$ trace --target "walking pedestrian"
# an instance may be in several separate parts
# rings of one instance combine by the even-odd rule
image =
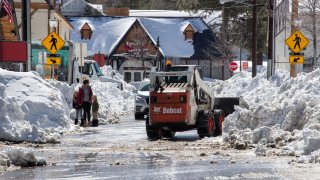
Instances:
[[[91,101],[92,95],[92,90],[90,86],[89,85],[89,81],[90,80],[86,79],[83,81],[83,85],[79,88],[79,104],[82,105],[83,111],[83,122],[82,120],[80,126],[88,126],[89,123],[90,125],[90,121],[91,115],[90,113],[91,109],[91,105],[92,99]]]
[[[95,96],[94,94],[92,97],[92,114],[93,118],[92,122],[92,126],[97,127],[98,125],[98,116],[99,104],[97,98],[96,94]]]
[[[78,102],[78,91],[75,91],[73,94],[73,107],[76,111],[76,115],[75,122],[74,122],[76,126],[78,123],[78,119],[80,115],[80,120],[84,121],[83,120],[82,113],[82,108],[80,104]]]

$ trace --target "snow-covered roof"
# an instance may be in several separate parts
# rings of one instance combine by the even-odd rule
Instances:
[[[181,30],[186,24],[190,24],[195,30],[199,34],[211,33],[208,27],[201,18],[158,18],[136,17],[109,17],[105,16],[103,17],[69,17],[70,22],[76,28],[71,33],[71,40],[76,43],[87,43],[88,49],[88,54],[91,55],[98,52],[103,53],[109,56],[113,52],[135,21],[138,21],[150,37],[154,44],[156,44],[158,36],[160,41],[160,50],[163,55],[167,57],[178,57],[189,58],[195,54],[195,48],[194,44],[185,40],[185,36]],[[93,30],[93,34],[91,40],[82,40],[79,31],[85,22],[87,22]]]
[[[215,24],[219,24],[222,22],[222,18],[221,17],[222,12],[221,10],[213,11],[198,10],[197,12],[185,11],[164,10],[130,10],[129,15],[133,17],[188,17],[201,17],[208,25]]]
[[[87,43],[88,50],[88,54],[91,55],[98,52],[108,55],[112,52],[115,47],[133,24],[136,20],[136,18],[125,18],[103,17],[69,17],[70,22],[76,28],[70,33],[70,38],[73,42],[80,43]],[[81,40],[81,36],[79,31],[86,21],[93,30],[91,40]]]
[[[63,5],[61,9],[61,13],[66,16],[69,15],[69,16],[71,15],[75,16],[75,15],[79,16],[80,15],[84,15],[84,13],[86,10],[86,8],[88,8],[93,11],[101,15],[105,15],[102,11],[102,5],[93,4],[89,3],[84,0],[64,0],[64,1]]]

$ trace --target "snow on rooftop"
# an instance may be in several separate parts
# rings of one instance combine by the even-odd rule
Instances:
[[[194,29],[198,32],[201,33],[208,28],[204,22],[199,18],[153,18],[115,17],[70,17],[71,23],[75,28],[71,33],[71,41],[78,43],[87,43],[88,49],[88,54],[91,55],[99,52],[108,55],[113,51],[132,25],[138,19],[155,44],[159,35],[160,43],[160,49],[165,56],[170,57],[191,57],[194,53],[194,48],[192,43],[185,41],[185,36],[180,29],[186,24],[191,24]],[[81,40],[81,36],[79,30],[87,21],[94,30],[91,40]]]
[[[147,18],[141,18],[139,20],[143,26],[147,31],[154,41],[159,37],[160,47],[161,51],[163,52],[165,56],[170,57],[189,57],[193,55],[194,53],[194,49],[193,44],[189,43],[185,41],[185,35],[180,31],[180,27],[183,26],[186,22],[178,18],[177,19],[171,18],[173,19],[167,19]]]
[[[109,55],[116,45],[135,21],[136,19],[131,17],[125,18],[98,17],[70,17],[71,23],[75,28],[70,34],[70,38],[73,42],[78,43],[87,43],[88,49],[88,55],[92,55],[99,52]],[[81,35],[79,31],[85,22],[88,22],[90,26],[94,29],[92,35],[91,40],[82,40]]]
[[[221,15],[222,11],[209,11],[199,10],[196,12],[190,11],[184,11],[164,10],[130,10],[129,15],[135,17],[201,17],[207,24],[220,23],[221,23],[222,20]]]

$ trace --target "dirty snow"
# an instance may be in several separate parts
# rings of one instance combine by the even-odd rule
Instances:
[[[238,73],[226,81],[214,81],[209,84],[215,92],[216,96],[228,97],[229,96],[242,96],[244,100],[249,104],[249,109],[237,106],[235,112],[227,117],[223,125],[223,137],[225,141],[233,143],[235,140],[242,141],[249,144],[257,144],[256,155],[268,155],[267,144],[272,144],[281,150],[280,155],[308,155],[308,161],[313,161],[310,159],[317,159],[319,155],[320,143],[320,121],[319,117],[320,99],[320,70],[318,69],[310,73],[299,73],[296,78],[290,78],[288,72],[278,72],[268,80],[266,78],[266,68],[260,68],[258,71],[258,76],[254,78],[245,73]]]

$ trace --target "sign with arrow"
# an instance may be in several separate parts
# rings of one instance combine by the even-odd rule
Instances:
[[[53,65],[51,64],[56,65],[60,65],[61,63],[61,58],[59,57],[47,57],[46,64],[49,65]]]
[[[304,62],[304,56],[302,55],[296,55],[294,56],[289,56],[289,61],[290,63],[294,63],[303,64]]]

